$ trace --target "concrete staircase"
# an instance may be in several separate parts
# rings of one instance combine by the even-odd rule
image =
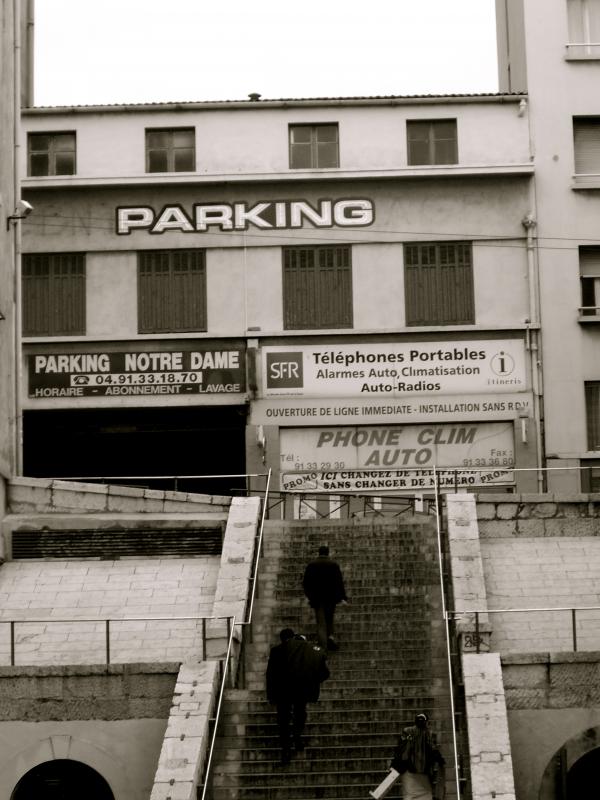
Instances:
[[[368,798],[368,792],[384,777],[401,728],[412,723],[416,710],[427,710],[447,764],[447,798],[455,797],[452,749],[451,721],[434,518],[423,515],[391,521],[344,520],[340,521],[268,522],[265,531],[265,543],[260,572],[260,596],[255,610],[253,643],[247,649],[245,688],[228,692],[221,722],[211,784],[212,800],[300,800]],[[278,631],[287,625],[314,638],[314,617],[301,590],[302,569],[324,543],[343,569],[350,605],[337,608],[335,633],[341,649],[329,655],[331,677],[322,687],[320,703],[309,705],[305,752],[294,754],[290,765],[281,767],[274,708],[266,702],[264,677],[269,648],[278,642]],[[400,789],[397,785],[387,797],[400,798]]]

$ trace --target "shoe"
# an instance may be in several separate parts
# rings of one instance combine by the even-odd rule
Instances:
[[[339,646],[335,641],[333,637],[329,637],[327,643],[327,649],[331,651],[335,651],[339,649]]]
[[[303,752],[305,748],[305,744],[304,740],[300,737],[296,737],[294,745],[297,752]]]

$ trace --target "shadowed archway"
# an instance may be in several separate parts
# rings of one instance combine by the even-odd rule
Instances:
[[[80,800],[84,797],[88,800],[114,800],[114,796],[106,780],[95,770],[81,762],[69,759],[57,759],[39,764],[24,775],[18,783],[11,796],[11,800]]]

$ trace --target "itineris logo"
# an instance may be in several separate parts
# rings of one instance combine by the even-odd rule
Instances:
[[[266,372],[267,376],[266,383],[268,389],[285,388],[302,388],[304,384],[303,377],[303,357],[301,352],[277,352],[277,353],[266,353]]]

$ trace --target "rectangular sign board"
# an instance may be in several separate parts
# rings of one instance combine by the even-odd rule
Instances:
[[[181,343],[169,350],[151,350],[131,349],[122,351],[42,353],[30,354],[28,358],[28,394],[31,398],[110,396],[210,394],[238,393],[246,390],[245,350],[241,345],[230,346],[220,343],[217,348],[214,344],[197,342]]]
[[[442,342],[415,342],[345,345],[322,344],[280,347],[266,347],[262,349],[262,396],[346,397],[376,400],[424,395],[432,397],[445,395],[519,392],[527,390],[524,343],[521,339]]]
[[[282,429],[280,435],[281,489],[285,491],[308,492],[355,492],[425,490],[434,488],[433,468],[444,470],[440,480],[447,486],[473,486],[505,484],[514,482],[514,426],[512,422],[499,423],[462,423],[419,425],[359,426]]]

